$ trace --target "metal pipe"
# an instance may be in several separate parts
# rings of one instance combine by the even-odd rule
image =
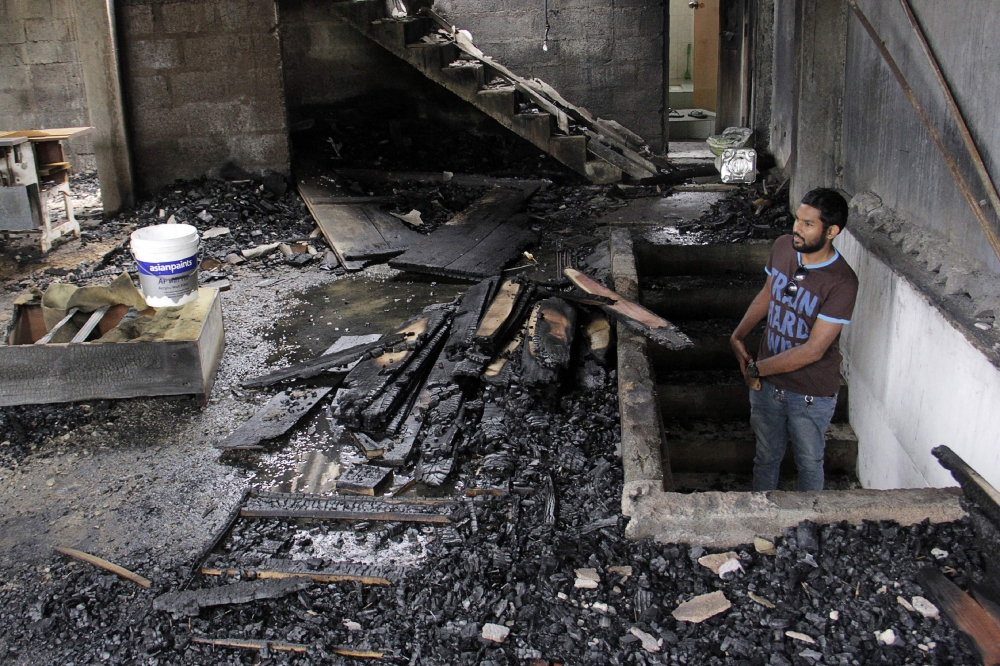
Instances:
[[[954,118],[973,164],[996,214],[1000,217],[1000,197],[993,181],[986,168],[980,153],[974,141],[949,85],[944,76],[939,64],[913,11],[909,0],[899,0],[916,35],[923,51],[928,60],[945,97],[949,110]]]
[[[896,79],[914,110],[941,154],[947,167],[987,238],[998,259],[1000,259],[1000,240],[973,193],[970,186],[931,120],[884,43],[855,0],[846,1],[872,39],[875,45]]]

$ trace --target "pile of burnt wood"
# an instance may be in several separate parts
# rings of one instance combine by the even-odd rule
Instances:
[[[488,278],[471,287],[458,302],[433,304],[386,335],[343,337],[324,354],[243,383],[246,388],[261,388],[288,381],[297,384],[276,395],[259,413],[216,446],[225,449],[261,449],[264,441],[282,435],[332,391],[330,375],[339,376],[339,390],[333,400],[333,414],[349,428],[369,464],[355,465],[338,478],[338,492],[378,495],[391,481],[392,470],[418,460],[413,481],[438,487],[452,472],[460,443],[492,418],[489,407],[474,397],[482,383],[507,386],[515,373],[519,384],[555,395],[572,362],[583,366],[580,376],[602,382],[613,339],[610,318],[670,348],[691,344],[673,325],[570,267],[561,283],[541,284],[521,278]],[[301,387],[320,377],[326,386]]]

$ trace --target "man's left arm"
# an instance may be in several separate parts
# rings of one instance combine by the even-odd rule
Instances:
[[[843,324],[817,319],[806,342],[776,355],[758,362],[757,367],[760,377],[794,371],[820,360],[841,331]]]

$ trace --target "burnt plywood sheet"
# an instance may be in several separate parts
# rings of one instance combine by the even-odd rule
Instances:
[[[450,277],[479,279],[499,274],[505,266],[516,258],[524,248],[537,239],[537,234],[531,230],[528,216],[516,214],[526,199],[524,191],[508,188],[498,187],[489,191],[445,226],[440,227],[404,253],[389,262],[390,266],[399,269]]]
[[[225,439],[216,444],[216,448],[225,449],[260,449],[265,441],[278,437],[286,433],[307,413],[332,390],[331,386],[310,389],[282,392],[274,396],[265,406]]]
[[[345,266],[350,268],[350,262],[386,258],[403,252],[423,239],[422,235],[411,229],[395,217],[383,211],[373,203],[328,203],[337,200],[338,189],[315,175],[305,175],[298,181],[298,189],[309,210],[326,239]]]

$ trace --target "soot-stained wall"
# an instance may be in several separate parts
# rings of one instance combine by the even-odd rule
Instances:
[[[74,23],[71,0],[0,0],[0,130],[40,129],[89,125],[89,121]],[[76,170],[95,168],[91,137],[85,136],[67,143],[67,153]]]
[[[119,7],[121,41],[123,45],[123,80],[128,100],[135,168],[139,189],[152,190],[176,179],[218,174],[221,167],[229,162],[254,175],[270,171],[289,172],[289,155],[276,10],[273,0],[128,0]]]
[[[853,15],[848,20],[846,78],[843,108],[843,187],[852,194],[871,190],[906,219],[937,233],[962,252],[986,266],[991,273],[1000,275],[1000,264],[938,152],[868,34]],[[914,9],[994,181],[1000,178],[1000,133],[995,131],[996,110],[1000,104],[1000,88],[990,82],[1000,68],[1000,51],[994,47],[995,36],[1000,30],[1000,14],[991,0],[911,0]],[[859,0],[861,7],[883,39],[969,181],[978,201],[986,198],[929,65],[899,4]],[[987,204],[987,215],[995,226],[998,218]]]
[[[663,136],[663,43],[664,11],[663,0],[549,0],[549,51],[542,51],[545,21],[542,0],[502,0],[486,3],[469,0],[437,0],[434,7],[457,26],[470,31],[477,47],[523,76],[538,77],[555,87],[569,102],[585,107],[597,116],[612,118],[643,136],[652,147],[659,149]]]

